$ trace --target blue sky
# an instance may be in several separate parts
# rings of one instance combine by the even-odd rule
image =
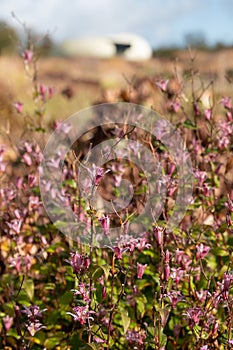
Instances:
[[[49,32],[55,41],[60,42],[66,39],[86,36],[112,34],[123,32],[131,32],[144,36],[150,43],[154,47],[184,44],[185,35],[192,33],[196,34],[199,33],[203,34],[209,44],[214,44],[219,41],[229,44],[233,44],[233,0],[40,0],[36,1],[30,0],[0,0],[0,19],[5,20],[12,25],[17,26],[17,23],[11,18],[11,12],[14,11],[18,18],[39,33],[45,33]]]

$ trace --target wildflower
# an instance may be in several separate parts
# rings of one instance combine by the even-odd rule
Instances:
[[[137,263],[137,278],[141,279],[147,266],[147,264],[143,265],[144,264]]]
[[[205,171],[199,171],[197,168],[195,171],[195,176],[197,177],[199,184],[200,187],[202,187],[204,182],[207,178],[207,175]]]
[[[156,226],[154,226],[153,229],[153,233],[157,242],[159,246],[161,246],[163,237],[163,231],[164,231],[162,227]]]
[[[229,273],[224,273],[224,279],[222,285],[223,298],[226,299],[227,299],[229,294],[229,290],[233,282],[233,275]]]
[[[185,252],[177,249],[175,252],[176,257],[176,261],[181,267],[185,272],[189,267],[192,262],[192,261],[188,255],[184,253]]]
[[[40,84],[39,87],[39,93],[41,97],[42,100],[45,100],[46,96],[47,88],[44,84]]]
[[[9,315],[5,315],[7,316],[3,317],[3,321],[5,328],[7,332],[9,331],[13,323],[13,317],[10,317]]]
[[[115,163],[110,166],[109,165],[109,170],[113,172],[114,184],[117,187],[119,187],[121,183],[123,173],[125,169],[125,168],[122,164],[118,163]]]
[[[187,318],[188,323],[191,330],[193,329],[194,325],[198,325],[201,317],[203,316],[203,312],[202,312],[201,308],[197,307],[193,307],[186,310],[185,314]]]
[[[162,79],[160,80],[156,82],[155,81],[155,85],[159,87],[161,90],[161,91],[165,92],[167,89],[167,85],[168,87],[169,80],[166,80]]]
[[[67,262],[72,266],[73,270],[74,273],[77,274],[81,273],[86,272],[89,267],[90,263],[90,261],[88,257],[83,255],[76,252],[75,253],[71,252],[70,254],[71,256],[71,260],[64,260]]]
[[[51,100],[52,96],[53,98],[54,92],[55,91],[53,87],[48,87],[48,96]]]
[[[201,259],[202,260],[208,253],[210,249],[210,247],[206,246],[201,243],[202,244],[197,245],[196,248],[197,252],[196,253],[196,258],[197,260]]]
[[[88,318],[93,320],[92,316],[91,318],[90,315],[90,314],[95,312],[92,311],[92,312],[89,311],[88,305],[84,305],[86,306],[78,306],[73,308],[73,312],[67,312],[67,314],[71,315],[73,317],[75,322],[79,321],[81,325],[85,324]]]
[[[212,109],[206,109],[204,112],[204,113],[206,120],[208,120],[209,121],[212,117]]]
[[[224,203],[224,204],[227,209],[232,213],[233,211],[233,201],[229,199]]]
[[[25,271],[28,272],[32,266],[33,258],[31,255],[27,254],[28,255],[24,256],[17,255],[13,257],[10,257],[10,267],[15,267],[15,268],[17,272],[21,272]]]
[[[123,250],[118,247],[114,247],[114,253],[116,257],[116,259],[120,259],[118,260],[122,259],[122,256]]]
[[[144,343],[146,336],[145,331],[128,330],[126,335],[126,339],[130,345],[144,345]]]
[[[89,300],[90,289],[89,286],[82,282],[78,285],[78,289],[70,290],[74,292],[74,295],[80,295],[83,301],[88,302]],[[94,288],[91,289],[94,290]]]
[[[41,309],[36,305],[35,306],[25,307],[24,305],[24,310],[21,312],[26,314],[28,318],[27,324],[27,328],[31,336],[34,336],[36,332],[46,327],[41,324],[39,319],[42,317],[42,313],[48,309],[39,310]]]
[[[231,97],[223,97],[220,101],[220,102],[225,108],[230,110],[232,108],[231,101]]]
[[[167,282],[169,280],[170,274],[170,267],[168,263],[165,263],[164,268],[164,280]]]
[[[64,123],[55,121],[57,122],[54,123],[54,127],[57,133],[58,131],[64,133],[64,134],[68,134],[69,133],[71,129],[71,125],[68,123]]]
[[[171,273],[170,275],[172,279],[174,279],[176,284],[179,284],[180,281],[183,276],[184,276],[185,272],[182,268],[178,267],[180,268],[173,268],[171,269]]]
[[[176,168],[176,167],[175,163],[171,163],[169,167],[169,171],[168,175],[171,176],[172,176],[172,175],[174,172]]]
[[[37,182],[36,176],[32,174],[30,174],[29,173],[28,178],[29,187],[34,187],[36,184],[36,180]]]
[[[164,295],[165,296],[167,296],[171,304],[172,308],[175,308],[177,303],[184,300],[185,299],[183,295],[182,295],[180,291],[171,291]]]
[[[231,112],[229,111],[227,111],[226,116],[227,116],[228,122],[232,122],[233,121],[233,117]]]
[[[105,171],[104,170],[103,168],[97,167],[94,169],[96,170],[95,177],[95,185],[98,186],[98,184],[99,184],[101,180],[108,171],[109,173],[109,170]]]
[[[25,49],[23,53],[24,63],[27,64],[28,64],[32,61],[33,57],[33,51],[31,50],[26,49],[26,51]]]
[[[201,290],[199,291],[195,291],[195,294],[197,298],[200,302],[204,302],[206,300],[207,296],[207,295],[211,294],[206,290]]]
[[[138,241],[136,245],[136,248],[140,251],[141,251],[145,248],[149,248],[150,246],[151,245],[146,242],[148,241],[147,238],[146,233],[143,235],[145,236],[140,238],[136,241]]]
[[[14,103],[13,102],[13,106],[17,109],[15,110],[20,114],[22,111],[23,107],[23,103],[19,101]]]
[[[198,102],[195,102],[193,105],[194,114],[197,116],[200,115],[200,110]]]
[[[21,220],[18,219],[14,219],[9,222],[7,222],[7,224],[11,231],[11,233],[14,233],[19,234],[21,229],[22,223],[23,222],[21,218]]]
[[[226,222],[228,226],[229,227],[233,225],[233,222],[230,215],[228,213],[226,216]]]
[[[170,106],[173,112],[177,113],[179,110],[181,105],[179,101],[177,100],[173,102],[170,104]]]
[[[36,332],[37,332],[42,329],[46,328],[47,327],[43,325],[39,322],[34,322],[36,323],[32,323],[27,326],[27,328],[31,336],[34,336]]]
[[[105,343],[105,340],[98,338],[100,337],[94,336],[93,339],[95,342],[96,343]]]
[[[99,222],[104,231],[105,235],[108,235],[109,234],[110,222],[110,217],[108,215],[106,216],[103,215],[102,218],[99,218]]]

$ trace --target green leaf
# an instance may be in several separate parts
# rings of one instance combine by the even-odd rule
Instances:
[[[60,339],[56,337],[53,338],[47,339],[46,338],[44,345],[45,348],[49,350],[52,349],[56,348],[54,347],[58,345],[59,345],[60,341]]]
[[[77,188],[77,184],[75,180],[73,179],[70,179],[63,181],[63,185],[67,185],[71,188],[76,189]]]
[[[94,345],[96,344],[88,344],[84,345],[85,346],[78,348],[81,350],[97,350],[96,346]]]
[[[69,291],[66,292],[61,296],[59,300],[61,305],[70,305],[68,304],[72,301],[73,297],[73,294]]]
[[[165,347],[167,344],[167,335],[166,335],[163,333],[161,333],[160,336],[160,346],[164,348],[165,348]]]
[[[33,280],[27,279],[29,280],[24,280],[22,288],[25,290],[30,300],[32,301],[34,296],[34,284]]]
[[[30,306],[31,304],[30,300],[29,302],[29,297],[25,290],[21,290],[17,298],[17,301],[21,304],[25,306]]]
[[[125,310],[121,312],[122,323],[123,325],[124,331],[124,333],[125,335],[129,327],[130,323],[130,317],[128,317],[128,311]]]
[[[195,130],[196,128],[194,124],[193,124],[191,120],[187,119],[183,124],[183,125],[185,128]]]
[[[106,280],[108,279],[110,270],[111,267],[108,265],[102,265],[101,268],[104,272]]]
[[[211,249],[211,252],[213,255],[225,257],[223,256],[229,256],[229,252],[226,250],[222,248],[218,247]]]
[[[104,273],[104,270],[100,267],[98,265],[92,274],[92,278],[95,280],[99,279]]]

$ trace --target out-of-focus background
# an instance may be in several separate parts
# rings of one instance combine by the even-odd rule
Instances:
[[[109,101],[129,101],[151,105],[160,112],[164,112],[160,98],[160,92],[155,82],[160,79],[174,79],[171,89],[175,90],[177,82],[191,79],[194,75],[197,88],[213,80],[218,96],[231,94],[233,74],[233,33],[232,24],[233,4],[232,0],[187,0],[121,0],[117,1],[109,0],[72,0],[68,2],[64,0],[42,0],[37,2],[30,0],[1,0],[0,7],[0,104],[1,124],[5,127],[5,117],[8,113],[13,113],[12,102],[21,101],[24,106],[24,113],[30,112],[32,92],[30,73],[25,74],[22,55],[28,44],[26,38],[29,31],[39,56],[37,64],[38,72],[38,81],[53,88],[55,92],[54,98],[47,105],[47,115],[50,120],[62,120],[75,112],[92,104]],[[207,94],[204,101],[207,105],[211,96]]]

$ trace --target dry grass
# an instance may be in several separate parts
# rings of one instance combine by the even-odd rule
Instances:
[[[215,53],[180,51],[174,54],[174,58],[155,58],[147,62],[128,62],[119,58],[107,60],[102,60],[87,58],[68,59],[62,58],[41,58],[38,63],[38,80],[46,85],[54,86],[56,93],[53,99],[47,103],[46,121],[62,120],[77,111],[96,103],[107,101],[133,100],[139,86],[149,98],[145,104],[153,105],[158,111],[163,112],[160,105],[159,94],[153,86],[153,81],[157,78],[174,76],[175,72],[181,81],[185,75],[185,80],[189,82],[191,71],[196,74],[195,84],[197,89],[201,87],[201,83],[207,84],[213,79],[215,83],[215,92],[219,95],[232,95],[232,84],[225,78],[226,74],[233,71],[233,50],[227,49]],[[13,101],[19,100],[24,103],[24,113],[33,113],[32,94],[30,75],[26,76],[21,58],[1,56],[0,61],[0,128],[17,134],[16,130],[19,126],[21,116],[16,114],[12,106]],[[140,85],[137,81],[144,77],[147,82]],[[206,99],[210,98],[207,93]],[[191,93],[187,89],[187,94]]]

